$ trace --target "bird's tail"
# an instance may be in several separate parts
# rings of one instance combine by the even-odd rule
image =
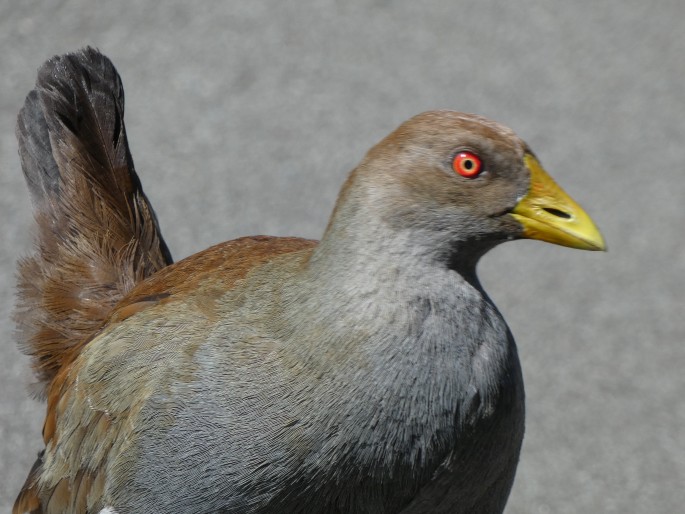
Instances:
[[[124,125],[124,94],[120,77],[109,59],[91,47],[77,52],[52,58],[39,69],[35,89],[30,92],[19,115],[16,132],[23,171],[31,195],[37,227],[34,253],[20,261],[18,267],[18,303],[15,315],[21,348],[30,356],[42,395],[72,349],[98,329],[112,308],[134,285],[172,262],[152,208],[143,192],[130,155]]]

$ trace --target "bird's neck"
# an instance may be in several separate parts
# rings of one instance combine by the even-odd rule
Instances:
[[[290,314],[307,326],[307,334],[316,334],[316,341],[298,340],[298,350],[309,363],[353,388],[355,381],[370,381],[376,385],[359,389],[380,395],[370,405],[386,401],[389,395],[397,398],[417,394],[435,399],[438,403],[463,404],[476,389],[486,397],[490,394],[485,384],[497,384],[515,350],[505,323],[478,283],[475,271],[477,257],[455,258],[454,246],[430,239],[435,236],[428,231],[396,230],[361,209],[345,212],[338,207],[323,239],[311,255],[304,270],[305,298]],[[319,320],[320,325],[311,330],[311,320]],[[364,362],[364,373],[360,377],[359,362]],[[336,215],[343,218],[344,223],[338,223]]]
[[[515,346],[504,321],[477,283],[453,269],[428,255],[411,251],[411,233],[396,234],[391,238],[340,238],[315,250],[304,271],[305,279],[297,307],[289,309],[289,327],[304,327],[301,332],[294,328],[290,348],[298,357],[298,364],[317,377],[316,388],[319,403],[336,407],[326,411],[327,419],[311,420],[311,426],[334,424],[339,427],[335,436],[343,446],[360,445],[360,454],[380,452],[387,466],[428,471],[438,464],[418,462],[434,448],[433,456],[446,457],[436,446],[453,440],[464,426],[475,427],[492,416],[505,403],[513,405],[518,401],[502,397],[520,392],[510,388],[519,372]],[[407,461],[402,463],[393,461],[399,455]],[[402,450],[385,454],[383,448]]]
[[[378,187],[366,177],[361,166],[352,174],[342,189],[340,196],[323,237],[311,256],[310,267],[325,273],[332,270],[336,273],[361,275],[378,273],[393,267],[401,267],[406,271],[405,275],[414,271],[418,277],[423,273],[448,268],[457,271],[461,277],[480,289],[475,269],[480,258],[500,241],[496,239],[474,239],[475,235],[463,227],[472,223],[467,219],[431,215],[431,219],[426,219],[420,210],[405,206],[394,197],[399,193],[393,187]]]

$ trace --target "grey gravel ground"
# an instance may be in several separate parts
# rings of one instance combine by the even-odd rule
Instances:
[[[7,512],[39,448],[43,406],[27,396],[28,362],[15,348],[11,320],[15,259],[30,248],[31,215],[14,139],[15,116],[34,80],[37,67],[49,56],[91,44],[112,57],[123,78],[127,94],[126,121],[134,159],[174,256],[178,259],[220,241],[248,234],[320,236],[343,178],[371,145],[409,116],[435,107],[482,113],[509,125],[527,140],[556,179],[593,215],[609,243],[609,254],[579,252],[534,242],[507,243],[487,256],[479,269],[486,288],[504,313],[518,341],[526,382],[528,409],[526,441],[507,513],[677,513],[685,506],[685,290],[685,187],[683,142],[685,138],[685,5],[680,1],[609,0],[477,2],[439,0],[250,2],[0,0],[0,353],[0,511]]]

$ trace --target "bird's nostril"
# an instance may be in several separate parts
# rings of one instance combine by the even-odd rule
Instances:
[[[552,208],[543,208],[543,210],[554,216],[565,219],[571,219],[571,215],[565,212],[558,209]]]

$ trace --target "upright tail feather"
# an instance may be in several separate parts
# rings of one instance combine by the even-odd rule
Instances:
[[[110,60],[92,48],[52,58],[40,68],[35,88],[30,92],[18,117],[17,134],[23,171],[31,194],[37,226],[35,252],[20,262],[18,268],[18,304],[15,317],[19,330],[20,345],[33,359],[33,368],[39,382],[41,396],[62,365],[70,349],[95,332],[113,307],[134,285],[172,262],[170,253],[162,237],[154,212],[142,190],[128,147],[123,119],[124,95],[121,80]]]

